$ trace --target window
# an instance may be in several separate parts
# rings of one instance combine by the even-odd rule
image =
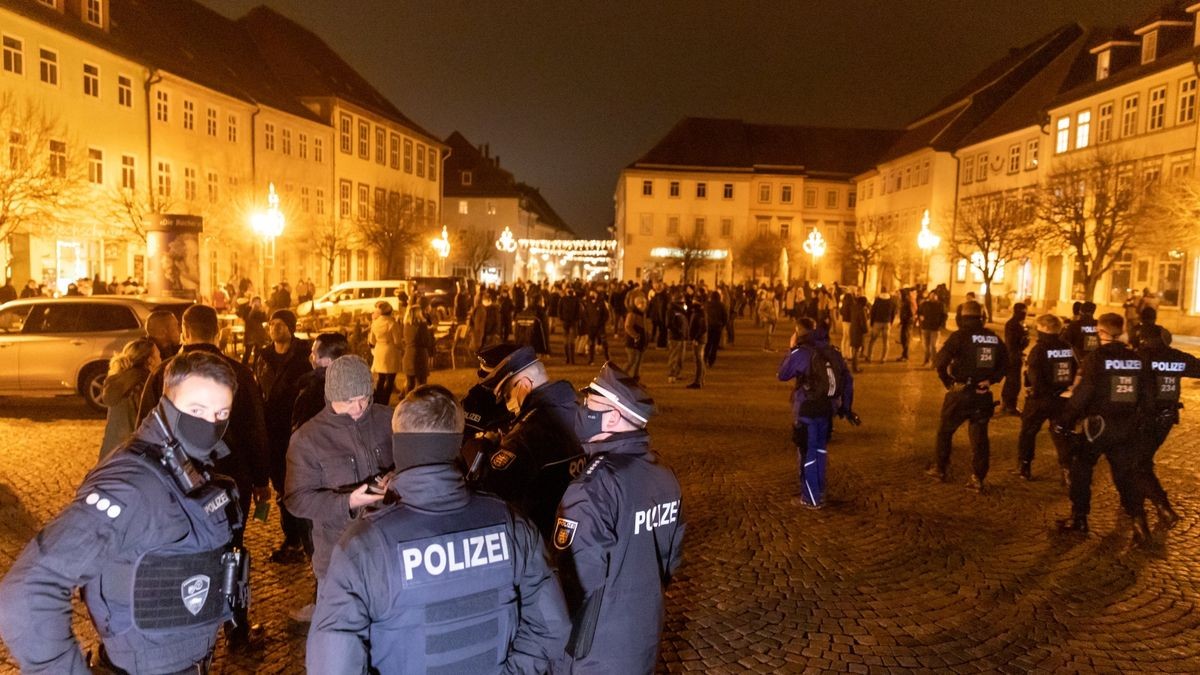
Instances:
[[[374,192],[374,221],[378,224],[385,224],[387,216],[387,190],[384,188],[376,188]]]
[[[358,218],[361,220],[368,220],[370,212],[370,186],[360,183],[358,186]]]
[[[264,146],[266,150],[273,151],[276,146],[275,139],[276,141],[275,126],[273,123],[266,123],[264,127]]]
[[[728,200],[734,198],[734,188],[733,184],[725,183],[723,187],[723,198]]]
[[[429,147],[428,150],[428,171],[427,176],[430,181],[436,182],[438,173],[439,157],[440,154],[437,148]]]
[[[417,144],[416,149],[416,177],[425,177],[425,146],[422,144]]]
[[[308,135],[302,132],[298,134],[298,157],[303,160],[308,159]]]
[[[923,185],[928,184],[930,175],[930,160],[926,160],[921,164],[920,175],[920,184]]]
[[[669,186],[669,197],[678,198],[680,194],[680,183],[677,181],[670,181]]]
[[[473,183],[473,175],[472,171],[466,170],[460,172],[460,181],[461,185],[466,186],[471,186]]]
[[[781,221],[780,226],[780,237],[785,240],[789,239],[790,235],[791,223],[790,221]]]
[[[1139,96],[1135,94],[1124,99],[1122,107],[1122,121],[1121,134],[1122,138],[1134,135],[1138,130],[1138,114]]]
[[[780,192],[780,201],[784,204],[791,204],[793,201],[793,185],[789,184],[782,184]]]
[[[644,180],[642,184],[642,196],[653,196],[653,182],[650,180]]]
[[[94,26],[103,27],[102,0],[85,0],[85,12],[84,17],[86,22]]]
[[[648,213],[642,213],[640,216],[640,220],[639,233],[642,235],[653,235],[653,215]]]
[[[1109,76],[1111,65],[1111,54],[1110,50],[1104,50],[1097,55],[1097,64],[1096,77],[1097,81],[1105,79]]]
[[[817,204],[817,190],[809,188],[805,190],[804,199],[804,208],[816,208]]]
[[[1014,144],[1009,148],[1008,174],[1014,174],[1019,172],[1021,168],[1021,148],[1020,144]]]
[[[680,220],[678,216],[669,216],[667,222],[667,235],[671,236],[675,236],[679,234],[679,228]]]
[[[340,144],[340,151],[347,154],[352,154],[352,119],[350,115],[346,114],[341,114],[339,122]]]
[[[413,173],[413,142],[408,139],[404,139],[404,171],[409,174]]]
[[[1034,138],[1026,142],[1026,147],[1025,170],[1034,170],[1038,167],[1039,159],[1039,153],[1040,139]]]
[[[1182,275],[1183,254],[1173,251],[1168,253],[1161,254],[1158,266],[1158,293],[1162,305],[1170,307],[1179,307]]]
[[[701,237],[705,236],[706,221],[704,217],[696,217],[694,223],[694,237]]]
[[[902,189],[907,189],[912,187],[912,167],[906,167],[903,172]]]
[[[159,89],[156,93],[156,120],[165,123],[169,123],[169,94],[165,91]]]
[[[136,187],[136,177],[135,156],[123,155],[121,159],[121,188],[133,191]]]
[[[1195,121],[1196,103],[1197,79],[1193,78],[1188,78],[1180,82],[1179,88],[1177,124],[1191,123]]]
[[[208,136],[216,138],[218,134],[218,117],[217,110],[209,106],[206,110],[206,132]]]
[[[361,159],[370,160],[370,124],[364,120],[360,120],[358,124],[358,155]]]
[[[100,98],[100,76],[99,67],[93,64],[83,63],[83,89],[84,95],[96,98]]]
[[[1142,65],[1152,61],[1156,58],[1157,44],[1157,31],[1154,30],[1147,33],[1143,36],[1141,60]]]
[[[23,55],[23,44],[22,40],[4,34],[3,39],[3,71],[18,75],[23,75],[24,70]]]
[[[66,143],[63,141],[51,140],[49,143],[49,167],[52,175],[58,177],[64,177],[66,174]]]
[[[319,137],[315,137],[313,140],[313,160],[318,163],[323,163],[323,139]]]
[[[195,105],[194,101],[184,99],[183,104],[183,115],[182,120],[184,130],[194,130],[195,122]]]
[[[1076,149],[1087,148],[1090,144],[1090,136],[1091,114],[1091,110],[1084,110],[1076,114],[1076,138],[1075,145]]]
[[[989,156],[986,152],[978,156],[976,169],[977,171],[977,181],[987,181]]]
[[[88,148],[88,179],[90,183],[97,184],[102,184],[104,180],[103,175],[103,153],[100,149]]]
[[[771,199],[771,184],[767,183],[763,183],[759,185],[758,201],[761,203],[768,203]]]
[[[11,131],[9,135],[9,167],[14,170],[24,165],[26,159],[24,135],[18,131]]]
[[[733,220],[729,218],[723,218],[721,221],[721,237],[726,239],[732,237]]]
[[[967,184],[972,182],[974,178],[974,158],[969,157],[962,160],[961,169],[962,176],[961,177],[963,184]]]
[[[830,189],[826,194],[826,208],[830,209],[834,209],[838,208],[839,198],[838,192]]]
[[[171,167],[169,163],[160,160],[157,164],[157,193],[160,198],[167,199],[171,197]]]
[[[207,198],[210,203],[217,203],[219,196],[219,179],[216,172],[209,171],[207,174]]]
[[[184,185],[185,191],[184,196],[186,200],[191,201],[195,200],[197,192],[196,177],[196,169],[193,167],[184,167]]]
[[[853,209],[856,207],[857,199],[857,194],[855,191],[851,190],[848,195],[847,206],[848,209]]]
[[[42,82],[55,86],[57,86],[59,81],[58,72],[58,56],[57,52],[44,48],[39,49],[40,59],[40,78]]]
[[[346,180],[341,180],[339,186],[339,215],[344,218],[349,218],[351,214],[352,186],[351,182]]]
[[[1167,90],[1166,86],[1162,86],[1150,91],[1147,124],[1147,131],[1155,131],[1163,128],[1165,124],[1165,114],[1167,94]]]
[[[292,133],[290,129],[285,128],[281,130],[281,149],[283,154],[287,155],[291,155],[292,149]]]
[[[375,160],[377,164],[386,165],[387,160],[386,153],[386,130],[382,127],[376,125],[375,132]]]
[[[485,205],[486,215],[496,215],[497,209],[495,202],[492,200],[487,200]]]
[[[1173,162],[1171,169],[1171,176],[1172,180],[1185,178],[1191,175],[1192,162],[1189,160]]]
[[[393,169],[400,170],[400,137],[396,134],[392,134],[390,137],[389,158],[390,167]]]
[[[324,215],[325,211],[325,197],[323,189],[317,188],[315,191],[315,211],[316,215]]]
[[[468,201],[464,200],[459,200],[458,205],[458,213],[462,215],[469,215],[469,205]]]
[[[238,117],[234,114],[229,114],[227,121],[227,138],[229,142],[236,143],[238,139]]]
[[[758,236],[766,236],[770,234],[771,226],[769,217],[758,217],[756,220],[756,225]]]
[[[1059,154],[1067,152],[1070,148],[1070,130],[1071,120],[1069,116],[1059,117],[1056,125],[1057,131],[1056,136],[1055,153]]]
[[[1096,143],[1103,143],[1111,141],[1112,137],[1113,114],[1114,104],[1111,102],[1099,105],[1098,112]]]
[[[705,199],[707,194],[707,186],[705,182],[697,182],[696,187],[696,199]]]

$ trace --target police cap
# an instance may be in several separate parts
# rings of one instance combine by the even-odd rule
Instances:
[[[605,364],[592,382],[583,389],[584,393],[594,394],[602,398],[615,407],[629,421],[641,427],[645,426],[650,418],[656,411],[655,403],[650,395],[641,385],[610,361]]]
[[[503,385],[512,377],[539,361],[535,351],[531,346],[526,345],[515,349],[501,360],[490,373],[479,382],[483,387],[490,389],[497,398],[501,397]]]
[[[503,343],[484,348],[476,352],[479,363],[477,374],[478,378],[482,380],[492,373],[503,360],[519,348],[517,345],[509,343]]]

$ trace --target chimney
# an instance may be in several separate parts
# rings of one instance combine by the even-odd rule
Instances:
[[[481,148],[484,159],[489,157],[490,148],[488,143],[484,143]]]
[[[494,166],[498,168],[499,168],[500,164],[500,157],[498,154],[494,159]]]

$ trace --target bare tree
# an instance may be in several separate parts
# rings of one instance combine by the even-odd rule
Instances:
[[[333,284],[335,267],[340,257],[349,253],[349,241],[351,233],[351,226],[336,215],[316,219],[311,226],[310,233],[314,245],[326,271],[326,288],[331,288]]]
[[[954,237],[949,243],[955,259],[965,259],[978,271],[985,284],[985,304],[988,316],[993,316],[993,283],[1006,266],[1034,252],[1046,236],[1045,229],[1036,226],[1032,199],[1020,200],[997,194],[964,198],[959,208]]]
[[[767,271],[772,280],[774,280],[776,268],[779,263],[780,255],[785,243],[783,239],[777,235],[766,233],[762,233],[742,243],[738,251],[735,261],[738,266],[750,271],[752,277],[757,278],[760,269]]]
[[[383,268],[386,278],[397,278],[403,275],[403,254],[420,236],[425,229],[427,219],[424,212],[418,212],[411,197],[405,196],[402,200],[397,193],[391,193],[392,197],[388,199],[386,204],[375,204],[371,216],[356,220],[356,227],[363,240],[370,248],[374,249],[383,261]]]
[[[496,253],[495,242],[489,237],[487,232],[473,228],[464,230],[452,237],[451,254],[457,262],[469,270],[472,278],[478,278],[479,272]]]
[[[34,223],[52,222],[62,217],[79,203],[86,180],[86,161],[68,139],[67,129],[57,118],[49,114],[37,103],[17,97],[12,92],[0,94],[0,129],[7,134],[8,156],[0,160],[0,243],[8,243],[12,235]],[[6,269],[11,261],[0,261]]]
[[[867,278],[871,267],[880,264],[892,253],[896,242],[896,233],[883,218],[867,217],[857,223],[852,237],[847,238],[845,253],[854,264],[860,275],[860,286],[866,293]]]
[[[1061,162],[1038,190],[1037,215],[1044,223],[1049,244],[1062,246],[1074,254],[1076,269],[1082,281],[1085,300],[1093,300],[1098,281],[1131,249],[1136,239],[1139,246],[1160,246],[1181,234],[1164,222],[1143,228],[1144,217],[1149,211],[1144,209],[1144,183],[1134,172],[1132,163],[1123,161],[1118,155],[1102,150],[1090,150],[1071,160]]]
[[[120,225],[120,239],[138,242],[144,246],[147,241],[148,220],[151,215],[168,212],[171,207],[170,201],[165,199],[156,199],[148,192],[125,188],[114,188],[109,191],[104,209],[109,221]]]
[[[711,262],[709,250],[709,243],[707,237],[702,233],[694,232],[690,235],[679,235],[676,240],[675,246],[678,250],[674,261],[681,267],[684,284],[692,281],[697,274]]]

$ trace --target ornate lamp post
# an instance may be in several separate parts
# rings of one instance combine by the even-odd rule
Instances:
[[[918,246],[922,251],[925,283],[929,284],[929,260],[930,252],[939,246],[941,238],[929,229],[930,221],[929,211],[926,209],[923,214],[921,221],[921,228],[917,240]]]
[[[262,239],[261,254],[261,263],[263,278],[263,283],[259,294],[265,298],[269,283],[267,263],[267,249],[271,249],[271,259],[274,260],[274,241],[281,235],[285,225],[285,218],[279,207],[280,201],[273,183],[269,183],[268,206],[266,210],[253,213],[250,218],[250,222],[253,232]]]
[[[815,271],[819,259],[826,253],[827,244],[819,230],[814,228],[809,234],[803,244],[803,249],[811,258],[811,267]]]
[[[431,245],[437,253],[440,259],[441,270],[444,275],[445,271],[445,261],[449,255],[451,247],[446,226],[443,226],[440,237],[436,237],[431,240]]]
[[[510,254],[515,252],[517,248],[517,242],[510,228],[506,226],[495,244],[496,249],[501,252]],[[503,283],[506,277],[504,268],[501,269],[501,282]]]

